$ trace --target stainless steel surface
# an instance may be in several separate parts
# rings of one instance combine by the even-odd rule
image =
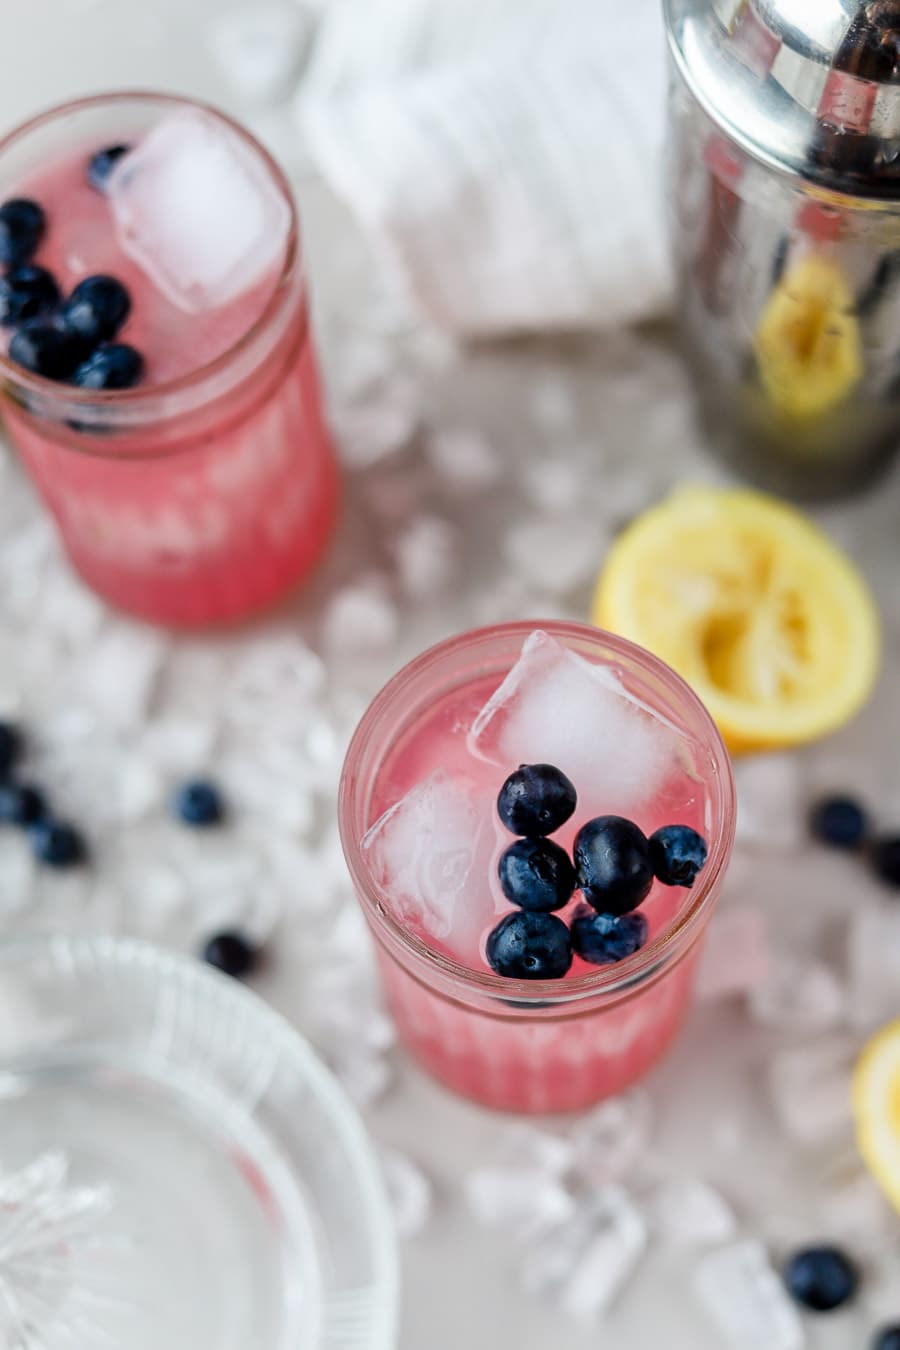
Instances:
[[[671,56],[671,186],[674,244],[681,282],[681,318],[712,438],[740,467],[777,488],[808,496],[839,492],[867,479],[895,449],[900,431],[900,4],[889,0],[668,0],[666,7]],[[790,290],[795,265],[812,254],[826,260],[850,295],[837,306],[853,314],[861,346],[862,374],[806,416],[786,415],[765,390],[754,340],[766,305],[775,289]]]

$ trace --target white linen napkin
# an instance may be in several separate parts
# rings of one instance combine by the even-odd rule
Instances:
[[[487,336],[519,331],[605,327],[653,316],[667,305],[671,292],[662,185],[665,84],[664,37],[656,0],[477,0],[333,0],[323,13],[321,29],[297,104],[310,155],[380,247],[402,270],[413,294],[432,321],[457,336]]]

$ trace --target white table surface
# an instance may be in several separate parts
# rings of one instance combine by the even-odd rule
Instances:
[[[476,1226],[459,1193],[462,1180],[499,1138],[505,1122],[446,1095],[400,1058],[394,1087],[366,1115],[375,1136],[410,1153],[429,1173],[436,1187],[435,1217],[403,1251],[402,1350],[490,1350],[501,1345],[523,1350],[580,1350],[611,1344],[634,1350],[721,1350],[721,1343],[686,1289],[691,1258],[655,1247],[605,1330],[584,1329],[564,1323],[557,1312],[519,1292],[514,1245],[505,1237]],[[432,380],[425,399],[433,423],[481,427],[508,465],[508,483],[531,461],[567,446],[538,425],[527,399],[536,379],[558,376],[576,399],[576,423],[564,440],[595,456],[598,493],[606,478],[620,492],[623,516],[640,506],[640,478],[630,471],[636,457],[658,457],[662,483],[684,476],[721,476],[699,449],[682,374],[662,334],[559,344],[534,343],[484,350]],[[659,1113],[654,1148],[675,1172],[702,1176],[720,1185],[738,1211],[746,1232],[771,1238],[776,1255],[793,1238],[820,1236],[818,1156],[792,1149],[774,1123],[764,1087],[764,1066],[775,1038],[751,1023],[740,1006],[717,1003],[698,1008],[677,1047],[649,1083]],[[206,39],[210,19],[224,7],[210,0],[6,0],[3,77],[0,81],[0,127],[8,127],[50,102],[107,87],[154,87],[207,97],[244,114],[210,59]],[[744,855],[725,903],[757,903],[772,916],[777,934],[797,934],[807,949],[830,953],[851,908],[873,900],[874,889],[855,864],[803,849]],[[896,745],[900,744],[900,706],[886,674],[875,701],[853,727],[801,757],[804,780],[812,787],[834,783],[862,789],[895,823],[900,817]],[[496,543],[512,508],[501,489],[474,509],[471,499],[443,508],[461,531],[467,560],[451,603],[407,613],[398,648],[364,676],[372,693],[387,670],[436,636],[461,626],[476,614],[484,585],[504,565]],[[820,513],[865,567],[886,610],[886,656],[895,680],[900,654],[900,612],[896,592],[900,482],[897,475],[867,497]],[[352,327],[357,278],[333,244],[340,214],[314,183],[302,188],[312,274],[329,372],[339,364],[341,333]],[[866,1346],[877,1308],[864,1303],[857,1311],[810,1326],[810,1346],[843,1350]],[[356,489],[350,482],[350,505],[336,555],[302,610],[307,620],[348,555]],[[277,955],[259,990],[290,1013],[295,994],[291,969]],[[522,600],[514,578],[495,608],[517,618]],[[583,615],[588,591],[584,587],[564,602],[566,611]],[[888,1267],[900,1318],[900,1262]],[[739,1122],[740,1136],[728,1146],[728,1121]],[[883,1269],[877,1307],[885,1312]]]

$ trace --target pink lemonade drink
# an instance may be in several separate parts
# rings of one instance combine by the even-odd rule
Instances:
[[[121,609],[160,624],[197,626],[236,620],[270,606],[311,569],[331,534],[338,494],[336,467],[322,412],[295,211],[289,187],[275,163],[247,133],[214,110],[166,96],[115,94],[72,103],[36,118],[0,142],[0,288],[2,404],[6,426],[27,469],[54,516],[71,561],[90,587]],[[38,209],[36,238],[16,212],[22,199]]]
[[[525,1113],[570,1111],[618,1093],[646,1073],[663,1055],[685,1018],[703,935],[716,904],[733,843],[736,803],[730,763],[719,734],[703,706],[678,676],[646,651],[591,627],[554,621],[540,626],[518,623],[462,634],[427,651],[395,676],[367,709],[348,751],[338,809],[348,866],[374,937],[388,998],[401,1037],[425,1069],[453,1090],[488,1106]],[[610,925],[609,951],[586,960],[576,953],[561,978],[509,978],[491,968],[489,937],[515,908],[501,887],[498,864],[515,839],[498,815],[497,798],[506,778],[522,765],[555,765],[577,790],[577,806],[551,838],[571,859],[579,830],[600,816],[623,816],[648,837],[665,825],[687,826],[708,845],[705,860],[691,887],[647,879],[649,891],[637,910]],[[577,889],[550,918],[574,934],[578,917],[604,924]]]

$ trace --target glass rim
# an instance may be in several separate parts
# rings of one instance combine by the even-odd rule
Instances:
[[[215,358],[175,378],[149,386],[123,390],[93,391],[58,382],[26,370],[0,351],[0,381],[5,389],[35,394],[51,403],[55,399],[76,407],[137,408],[193,388],[218,375],[246,350],[252,347],[281,309],[285,287],[297,270],[300,257],[299,219],[293,193],[286,175],[274,157],[250,131],[227,113],[209,102],[187,95],[140,89],[124,89],[107,91],[61,102],[39,112],[0,137],[0,162],[7,151],[37,131],[59,119],[87,110],[124,103],[141,103],[163,107],[195,109],[208,114],[228,127],[259,157],[274,180],[289,209],[289,230],[280,271],[262,311],[237,340]],[[73,451],[90,455],[91,451],[72,444]]]
[[[551,1005],[558,1010],[598,995],[629,995],[653,980],[687,954],[713,907],[733,849],[736,817],[736,793],[730,756],[709,711],[686,681],[665,662],[637,644],[589,624],[565,620],[531,620],[485,626],[460,632],[435,643],[401,668],[375,696],[354,731],[345,758],[338,794],[338,822],[344,856],[357,894],[380,939],[383,931],[404,953],[417,961],[417,970],[407,972],[422,982],[423,968],[473,994],[488,996],[523,1010]],[[700,884],[690,890],[690,902],[660,934],[632,957],[572,979],[529,981],[511,979],[486,971],[476,971],[435,950],[410,932],[389,910],[385,893],[372,878],[351,819],[357,796],[351,770],[382,716],[403,696],[411,682],[429,668],[438,666],[445,655],[463,645],[503,637],[524,639],[536,630],[598,643],[668,683],[673,693],[700,721],[699,737],[716,762],[718,833],[712,841]]]

